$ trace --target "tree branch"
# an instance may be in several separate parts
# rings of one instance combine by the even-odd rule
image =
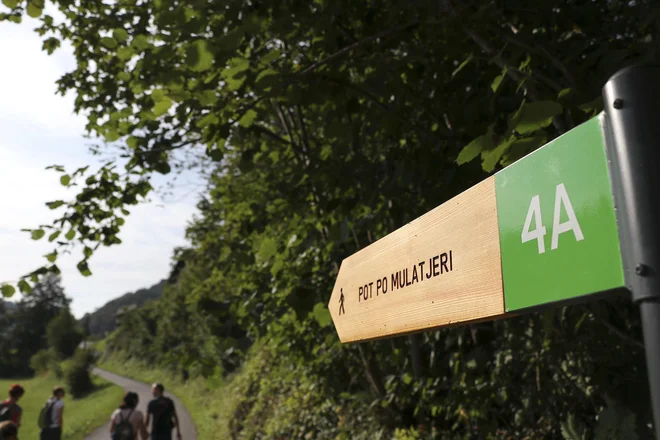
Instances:
[[[292,143],[286,140],[262,125],[257,124],[253,124],[250,128],[255,131],[259,133],[263,134],[279,142],[287,145],[291,145]]]
[[[300,72],[299,75],[304,75],[312,72],[318,68],[346,54],[352,50],[377,39],[382,38],[397,32],[405,30],[408,28],[415,26],[420,22],[415,21],[410,23],[383,31],[374,35],[365,38],[345,47],[321,60],[309,66]]]
[[[516,82],[522,82],[525,78],[521,73],[510,64],[502,55],[497,53],[489,43],[472,29],[465,27],[464,32],[486,53],[491,56],[494,63],[506,72],[506,75]],[[530,83],[524,87],[531,100],[540,101],[539,96],[535,88]],[[553,125],[561,135],[567,131],[564,123],[557,118],[553,118]]]
[[[561,72],[572,87],[576,87],[576,82],[574,78],[563,63],[549,52],[548,50],[541,46],[531,47],[516,36],[510,35],[502,35],[509,42],[522,48],[530,52],[540,54],[547,58],[550,63]]]

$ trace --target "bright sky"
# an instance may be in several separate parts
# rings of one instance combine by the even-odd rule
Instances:
[[[45,263],[44,255],[53,249],[46,240],[35,242],[22,229],[50,223],[54,215],[44,204],[49,201],[71,198],[66,189],[59,184],[59,173],[43,170],[47,165],[59,164],[72,171],[77,167],[97,163],[97,159],[88,153],[88,140],[83,138],[85,117],[73,115],[74,96],[63,97],[55,95],[57,78],[75,67],[71,47],[63,47],[50,56],[41,50],[42,40],[33,30],[38,21],[25,18],[21,25],[5,22],[0,23],[0,154],[0,282],[16,281],[21,276]],[[160,200],[155,196],[154,203],[133,208],[120,235],[122,245],[99,249],[90,262],[93,277],[85,278],[80,275],[75,266],[81,255],[77,250],[71,256],[58,257],[66,294],[73,298],[72,309],[77,317],[94,310],[113,298],[154,284],[168,276],[173,247],[184,244],[185,227],[195,211],[196,196],[195,187],[188,184],[179,187],[174,197]]]

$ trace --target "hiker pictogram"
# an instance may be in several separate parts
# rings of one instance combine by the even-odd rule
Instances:
[[[344,288],[340,289],[341,293],[339,300],[340,304],[339,309],[339,315],[343,314],[341,313],[345,314],[344,302],[344,298],[343,289]]]

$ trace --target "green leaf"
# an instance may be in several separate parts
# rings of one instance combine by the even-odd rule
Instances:
[[[560,100],[561,100],[568,97],[572,95],[574,91],[572,88],[565,88],[558,93],[557,99]]]
[[[402,378],[403,382],[407,385],[409,385],[411,384],[413,379],[411,374],[409,373],[405,373]]]
[[[34,240],[39,240],[45,235],[45,231],[42,229],[31,230],[31,238]]]
[[[277,274],[282,270],[284,266],[284,262],[280,259],[276,260],[271,268],[270,272],[273,277],[277,277]]]
[[[209,125],[215,124],[219,122],[219,118],[213,113],[210,113],[206,115],[195,124],[199,128],[203,128]]]
[[[504,156],[502,161],[502,165],[506,166],[522,158],[533,151],[544,145],[547,141],[546,136],[538,135],[531,137],[518,139],[511,144],[511,147]]]
[[[165,99],[167,99],[167,95],[163,89],[156,89],[152,91],[150,96],[152,100],[156,103],[161,101]]]
[[[220,162],[223,158],[224,156],[224,152],[219,148],[212,148],[214,149],[207,150],[207,154],[211,159],[212,160],[216,162]]]
[[[603,108],[603,103],[602,96],[597,96],[596,98],[577,107],[584,112],[593,115],[595,115],[601,112]]]
[[[116,130],[112,129],[111,129],[107,131],[105,135],[105,138],[107,142],[114,142],[120,138],[121,136]]]
[[[205,106],[212,106],[216,104],[218,100],[218,98],[217,94],[215,90],[204,90],[204,91],[197,95],[196,96],[200,103]]]
[[[278,72],[272,68],[268,68],[260,72],[257,76],[255,80],[255,83],[259,83],[262,79],[267,77],[269,76],[276,75]]]
[[[51,37],[44,40],[42,47],[42,50],[44,50],[50,55],[58,48],[61,46],[61,41],[55,37]]]
[[[43,12],[43,7],[40,7],[33,2],[32,1],[28,3],[27,10],[28,15],[33,18],[37,18],[41,16]]]
[[[110,50],[115,50],[118,46],[117,40],[113,38],[109,37],[104,37],[100,39],[100,44],[106,48]]]
[[[62,206],[65,202],[61,200],[57,200],[59,201],[55,201],[46,203],[47,206],[52,210],[56,209]]]
[[[82,276],[87,277],[92,275],[87,263],[84,259],[83,261],[81,261],[77,264],[77,268]]]
[[[93,254],[93,249],[87,246],[85,246],[83,250],[83,253],[86,259],[90,258]]]
[[[130,59],[134,55],[134,51],[132,47],[119,47],[117,51],[117,56],[120,60],[125,61]]]
[[[491,89],[495,92],[497,91],[503,80],[506,74],[507,70],[505,69],[504,69],[501,74],[496,77],[493,81],[491,85]]]
[[[16,8],[18,6],[19,0],[2,0],[2,3],[9,8],[12,9]]]
[[[272,238],[269,237],[262,240],[257,255],[260,261],[265,262],[263,261],[268,261],[271,257],[275,255],[277,251],[277,246],[276,241]]]
[[[257,112],[251,109],[246,112],[238,122],[241,127],[247,128],[251,126],[254,122],[257,116]]]
[[[15,293],[15,289],[12,285],[5,284],[0,287],[0,291],[1,291],[3,297],[9,298],[13,296]]]
[[[55,251],[46,255],[45,254],[46,259],[51,263],[53,263],[56,261],[57,257],[57,251]]]
[[[71,177],[65,174],[60,177],[60,183],[64,186],[68,186],[71,180]]]
[[[460,71],[468,65],[473,58],[473,54],[472,53],[452,72],[451,76],[452,78],[456,76]]]
[[[52,242],[58,238],[62,231],[58,230],[49,235],[48,240],[50,242]]]
[[[76,233],[75,230],[71,229],[65,234],[65,238],[70,241],[74,239]]]
[[[507,140],[499,145],[495,148],[491,150],[483,150],[481,154],[482,162],[482,169],[489,173],[493,171],[499,162],[502,157],[508,150],[513,142],[514,138],[512,137]]]
[[[323,328],[328,326],[332,321],[331,315],[328,309],[325,304],[318,302],[314,307],[312,312],[314,319],[318,322],[319,326]]]
[[[260,63],[261,65],[265,65],[270,63],[275,60],[281,56],[281,52],[279,49],[275,49],[270,52],[263,57],[261,58]]]
[[[330,145],[324,145],[321,150],[320,155],[321,160],[325,161],[326,160],[332,155],[332,146]]]
[[[212,67],[213,63],[213,56],[208,47],[208,44],[206,40],[198,40],[187,46],[185,52],[185,62],[193,71],[198,72],[206,71]]]
[[[250,64],[248,59],[240,57],[235,57],[230,60],[228,64],[229,68],[224,69],[220,75],[224,78],[230,78],[249,69]]]
[[[636,417],[634,413],[622,405],[611,399],[606,395],[605,400],[607,404],[607,408],[598,415],[598,422],[594,434],[594,440],[638,440],[638,436],[636,430]]]
[[[577,420],[573,414],[570,414],[566,421],[561,422],[561,433],[565,440],[586,440],[585,428],[581,426],[581,423]]]
[[[141,51],[142,51],[146,50],[149,46],[149,41],[147,36],[142,34],[134,37],[131,43],[131,47],[132,45],[136,50]]]
[[[129,136],[127,139],[127,146],[132,149],[136,149],[138,146],[138,138],[137,138],[133,136]]]
[[[156,103],[153,109],[153,111],[156,117],[158,117],[168,112],[168,111],[173,104],[173,102],[168,98],[164,98],[164,99]]]
[[[456,161],[457,165],[462,165],[473,160],[484,150],[491,149],[495,146],[493,144],[492,136],[489,129],[488,133],[478,137],[472,141],[466,146],[462,149],[457,158]]]
[[[546,100],[528,103],[524,103],[514,123],[514,130],[521,134],[531,133],[545,127],[549,126],[552,122],[553,117],[559,114],[563,111],[563,107],[558,102]]]
[[[22,279],[18,283],[18,287],[20,291],[24,294],[30,294],[32,290],[32,289],[28,282]]]
[[[226,79],[226,86],[229,91],[235,91],[241,88],[246,79],[246,77],[238,78],[231,77],[231,78]]]
[[[159,173],[164,175],[168,174],[171,170],[171,168],[169,164],[165,161],[160,161],[154,165],[154,169]]]
[[[113,30],[113,35],[114,39],[120,43],[125,43],[128,39],[129,34],[128,33],[125,29],[121,28],[116,28],[118,29]]]

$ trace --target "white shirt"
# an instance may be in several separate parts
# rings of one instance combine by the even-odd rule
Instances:
[[[115,425],[119,424],[122,420],[126,420],[132,425],[137,439],[139,434],[141,431],[140,429],[143,423],[143,414],[140,410],[127,409],[117,409],[112,413],[111,420],[115,422]]]
[[[53,398],[48,399],[48,403],[53,405],[50,416],[51,416],[50,426],[55,428],[60,426],[58,413],[60,408],[64,408],[64,400],[57,400]],[[54,405],[52,401],[55,401]]]

